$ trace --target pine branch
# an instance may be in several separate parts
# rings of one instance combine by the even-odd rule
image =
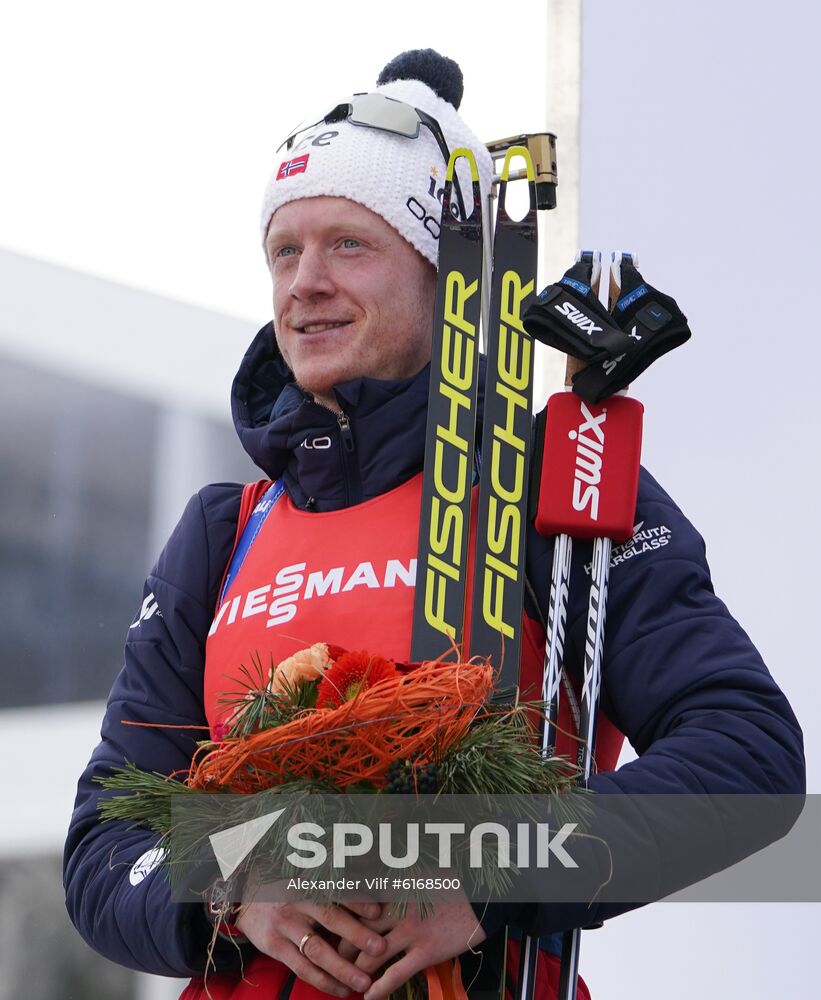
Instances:
[[[267,670],[263,666],[259,653],[252,653],[251,658],[251,667],[240,665],[242,690],[227,693],[220,700],[220,705],[227,709],[231,719],[229,737],[237,738],[284,724],[316,706],[317,686],[314,681],[299,681],[294,684],[285,681],[281,691],[271,691],[270,684],[275,667],[274,656],[270,656],[270,665]]]
[[[181,795],[201,795],[205,793],[191,788],[179,781],[155,772],[143,772],[131,762],[126,762],[124,767],[113,769],[111,776],[96,776],[92,779],[108,791],[129,793],[101,798],[98,808],[102,820],[124,820],[148,826],[159,833],[166,834],[171,826],[171,805],[173,797]]]
[[[577,769],[564,757],[545,758],[534,744],[532,731],[527,721],[526,711],[535,706],[521,705],[518,709],[490,714],[477,720],[466,732],[463,737],[443,754],[440,761],[440,790],[445,793],[478,795],[482,796],[552,794],[574,786],[578,776]]]

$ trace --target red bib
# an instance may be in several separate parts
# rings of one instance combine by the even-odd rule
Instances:
[[[390,492],[358,506],[325,513],[307,513],[296,508],[286,494],[274,505],[216,613],[207,641],[204,696],[207,717],[211,728],[227,712],[220,701],[226,692],[242,691],[241,664],[249,668],[257,657],[265,668],[316,642],[327,642],[350,649],[368,649],[401,662],[409,658],[422,476],[417,476]]]

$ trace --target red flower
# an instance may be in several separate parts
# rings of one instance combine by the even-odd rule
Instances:
[[[361,650],[342,654],[326,671],[318,687],[316,708],[338,708],[343,702],[352,700],[361,692],[388,678],[400,676],[394,662],[376,654]]]
[[[230,725],[224,721],[219,721],[212,727],[212,739],[216,742],[220,742],[226,739],[230,732]]]

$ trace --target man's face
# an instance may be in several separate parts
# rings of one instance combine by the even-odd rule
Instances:
[[[319,401],[337,410],[331,386],[362,376],[393,380],[417,374],[430,359],[432,315],[435,287],[435,268],[379,216],[363,206],[344,198],[323,196],[292,201],[275,211],[265,244],[272,275],[275,329],[279,348],[299,384]]]

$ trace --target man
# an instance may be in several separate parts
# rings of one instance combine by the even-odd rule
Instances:
[[[277,661],[319,639],[356,649],[364,644],[398,660],[409,658],[412,585],[305,594],[300,588],[306,565],[336,566],[385,552],[406,564],[415,554],[426,406],[441,187],[449,148],[472,148],[485,195],[491,180],[490,157],[456,112],[462,87],[455,65],[428,51],[405,54],[383,71],[375,105],[348,106],[295,136],[278,158],[263,201],[262,234],[273,283],[274,319],[255,339],[234,382],[233,413],[242,444],[269,478],[283,482],[285,496],[275,505],[232,586],[231,611],[218,598],[237,532],[241,486],[208,486],[193,498],[145,585],[158,609],[131,626],[123,670],[112,691],[99,744],[82,779],[66,848],[65,880],[69,912],[88,943],[117,962],[162,974],[203,976],[212,928],[202,906],[174,903],[156,859],[151,831],[97,822],[98,788],[91,779],[128,760],[145,770],[185,771],[205,726],[217,731],[221,695],[236,688],[237,669],[249,649],[263,650]],[[661,488],[643,473],[636,519],[667,541],[613,569],[604,673],[602,746],[592,788],[605,792],[802,792],[804,780],[800,730],[789,707],[746,636],[713,594],[700,538]],[[364,994],[367,1000],[384,999],[419,970],[486,944],[488,957],[503,927],[543,936],[541,996],[548,996],[556,980],[555,932],[619,912],[620,906],[495,906],[474,909],[465,901],[438,905],[428,919],[392,917],[376,904],[340,907],[250,901],[234,921],[244,944],[218,940],[208,987],[214,997],[290,993],[298,999],[303,982],[328,995]],[[545,604],[550,576],[551,542],[530,533],[527,570]],[[577,600],[568,610],[567,670],[577,682],[585,611]],[[613,771],[622,733],[640,753],[639,760]],[[533,600],[526,611],[537,631],[546,610]],[[578,546],[574,576],[583,576],[590,549]],[[185,996],[205,996],[199,978]],[[524,655],[539,660],[537,642]]]

